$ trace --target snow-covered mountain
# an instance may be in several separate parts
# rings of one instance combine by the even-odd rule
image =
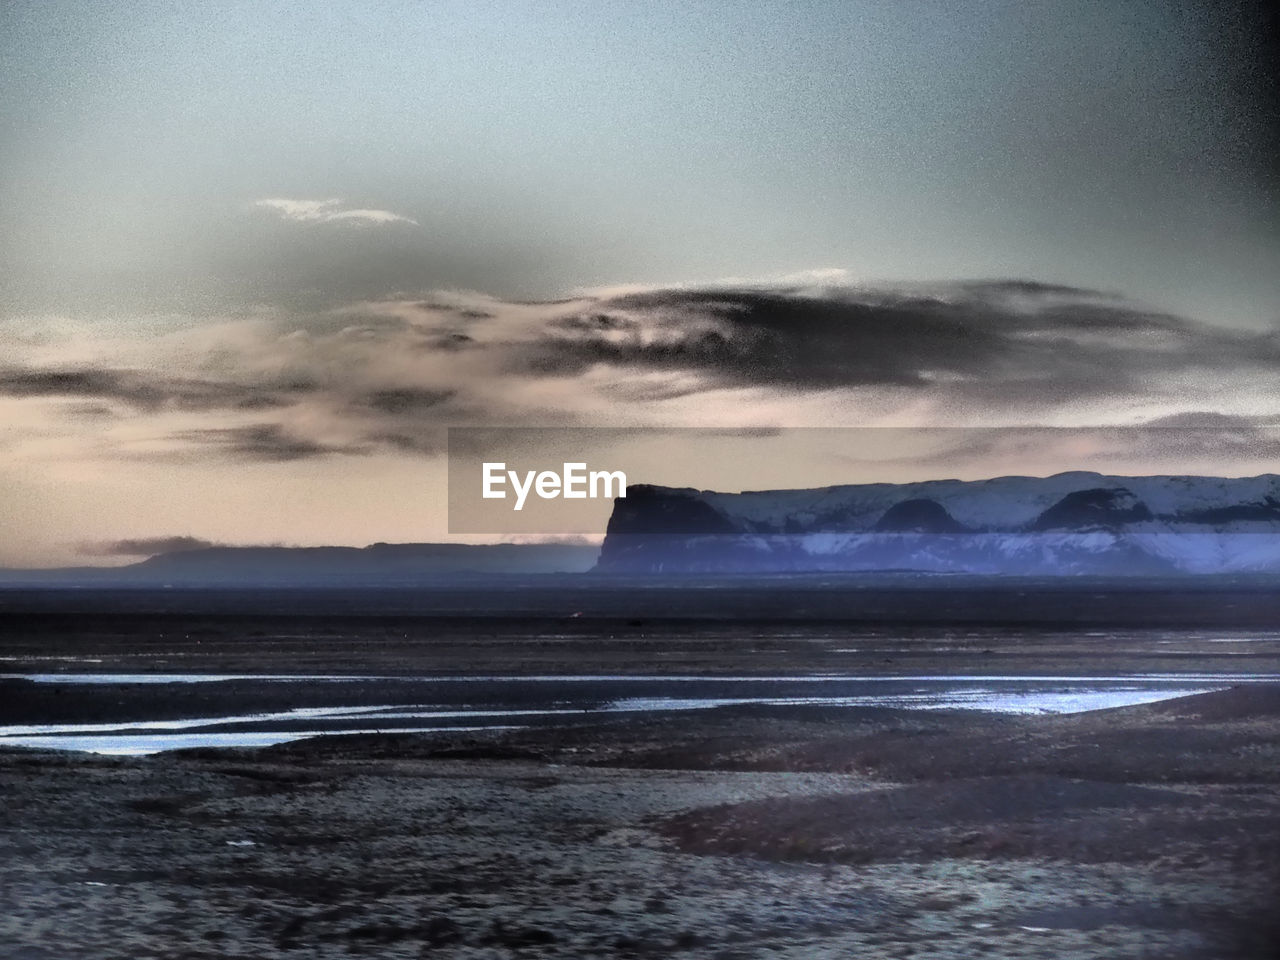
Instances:
[[[1071,471],[1049,477],[1004,477],[981,481],[942,480],[903,484],[872,484],[732,494],[642,485],[629,486],[626,498],[616,500],[597,570],[623,572],[764,572],[904,570],[1031,575],[1280,572],[1280,475],[1234,478],[1183,476],[1122,477]]]

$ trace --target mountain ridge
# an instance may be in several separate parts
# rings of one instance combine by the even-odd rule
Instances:
[[[1152,574],[1234,572],[1280,572],[1280,474],[1235,478],[1180,475],[1123,476],[1073,470],[1043,478],[1011,476],[974,481],[949,480],[845,485],[807,489],[729,493],[639,484],[629,487],[627,499],[615,501],[597,570],[647,574],[683,571],[701,573],[904,570],[996,574]]]

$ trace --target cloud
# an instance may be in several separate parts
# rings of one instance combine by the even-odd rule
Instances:
[[[159,554],[210,548],[226,545],[188,535],[118,540],[84,544],[80,545],[80,553],[91,556],[151,556]]]
[[[455,393],[450,390],[436,390],[409,388],[398,388],[375,391],[362,398],[364,403],[373,410],[383,413],[396,414],[427,410],[438,407],[448,401]]]
[[[1107,473],[1118,463],[1146,464],[1128,472],[1215,473],[1232,464],[1250,464],[1249,471],[1261,470],[1280,456],[1280,429],[1244,417],[1207,413],[1188,413],[1126,426],[947,428],[878,431],[881,446],[898,454],[874,457],[876,462],[903,468],[912,474],[937,477],[960,471],[991,475],[1034,468],[1042,473],[1096,469]],[[840,455],[846,463],[858,464],[863,458],[857,452]]]
[[[180,438],[199,444],[210,444],[220,447],[233,458],[251,461],[284,462],[338,454],[368,454],[368,446],[353,444],[326,443],[294,434],[280,424],[260,423],[243,426],[194,430],[179,434]]]
[[[1275,384],[1280,368],[1280,336],[1218,327],[1153,309],[1113,293],[1015,279],[901,287],[651,289],[549,302],[515,302],[471,292],[437,291],[427,297],[367,301],[319,312],[278,312],[215,324],[195,323],[157,338],[142,330],[111,346],[45,337],[38,346],[15,344],[0,374],[0,402],[18,407],[24,434],[8,443],[35,450],[37,435],[60,436],[101,457],[112,451],[138,459],[275,463],[342,457],[441,456],[447,426],[696,426],[700,427],[1118,425],[1194,413],[1261,421],[1280,413]],[[112,415],[93,422],[82,411],[89,400]]]
[[[742,290],[761,290],[799,292],[820,290],[837,286],[852,286],[855,280],[850,270],[840,267],[821,267],[759,277],[726,276],[703,282],[639,283],[621,283],[582,287],[575,291],[576,295],[605,300],[637,294],[678,291]]]
[[[1096,291],[1022,281],[996,281],[917,291],[829,288],[819,294],[756,290],[666,290],[627,294],[593,303],[590,311],[555,318],[542,337],[524,347],[520,357],[530,372],[567,374],[603,365],[620,370],[650,369],[699,373],[707,383],[799,390],[868,387],[904,387],[992,404],[1032,396],[1060,404],[1091,397],[1165,391],[1193,371],[1214,371],[1233,378],[1242,367],[1280,371],[1280,336],[1243,333],[1198,323]]]
[[[174,377],[138,370],[79,366],[47,368],[0,368],[0,395],[19,397],[70,397],[114,401],[142,410],[154,412],[165,408],[195,410],[237,409],[248,410],[287,406],[296,395],[309,389],[304,383],[250,383]]]
[[[1154,458],[1184,463],[1195,459],[1201,462],[1280,461],[1280,428],[1275,421],[1203,411],[1194,411],[1155,419],[1132,431],[1114,431],[1105,435],[1116,447],[1123,442],[1130,450]]]
[[[309,223],[324,223],[343,222],[368,225],[379,225],[399,222],[417,226],[418,222],[411,218],[382,209],[358,208],[345,208],[341,199],[303,200],[284,198],[266,198],[254,201],[253,207],[273,211],[286,220]]]

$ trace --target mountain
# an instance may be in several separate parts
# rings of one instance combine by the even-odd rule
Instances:
[[[442,543],[376,544],[362,548],[333,546],[315,547],[212,547],[166,552],[131,565],[106,568],[84,567],[53,570],[0,570],[0,583],[69,583],[202,586],[329,585],[373,586],[406,585],[449,578],[583,572],[591,568],[600,550],[593,544],[553,543],[478,545]]]
[[[727,493],[645,485],[629,486],[626,498],[616,500],[596,570],[620,573],[741,573],[904,570],[945,573],[1047,575],[1151,575],[1280,571],[1280,477],[1112,476],[1089,472],[1070,472],[1047,477],[1003,477],[980,481],[941,480],[902,484],[868,484],[794,490]]]

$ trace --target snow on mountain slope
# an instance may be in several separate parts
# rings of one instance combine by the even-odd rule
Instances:
[[[1073,471],[1049,477],[1004,477],[981,481],[943,480],[904,484],[874,484],[736,494],[634,485],[615,505],[599,568],[640,572],[689,570],[702,572],[908,569],[941,572],[1024,573],[1200,573],[1280,570],[1280,475],[1234,478],[1180,476],[1123,477]]]
[[[1272,474],[1248,478],[1173,476],[1122,477],[1079,471],[1042,478],[1013,476],[980,481],[939,480],[904,484],[867,484],[796,490],[749,492],[734,494],[700,491],[697,496],[727,516],[754,526],[761,532],[783,532],[789,520],[804,526],[836,511],[850,518],[850,529],[869,528],[878,516],[894,504],[909,499],[928,499],[941,503],[957,521],[974,529],[1012,529],[1029,522],[1069,493],[1089,489],[1128,489],[1156,515],[1166,516],[1247,503],[1280,502],[1280,476]]]

